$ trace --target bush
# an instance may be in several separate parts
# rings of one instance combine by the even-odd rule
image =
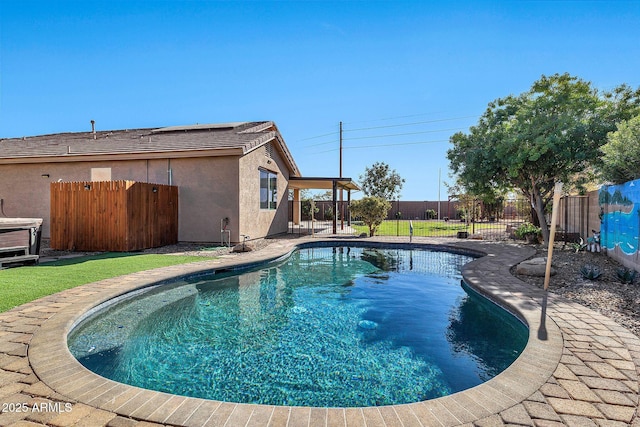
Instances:
[[[378,197],[365,197],[365,198],[351,202],[351,211],[352,215],[365,223],[369,228],[369,235],[373,237],[378,227],[386,218],[388,212],[391,208],[391,204],[387,201]]]
[[[514,232],[515,236],[520,239],[524,239],[528,236],[537,236],[541,233],[541,228],[530,223],[526,222],[518,227]]]
[[[333,220],[334,218],[333,208],[329,206],[324,210],[324,219],[327,220]]]
[[[303,219],[310,219],[311,217],[311,213],[312,201],[309,199],[305,200],[301,200],[301,214]],[[314,207],[313,212],[314,216],[319,212],[319,208],[318,207],[314,205]]]
[[[431,209],[427,209],[425,212],[425,217],[427,220],[434,219],[436,218],[437,214],[435,210]]]

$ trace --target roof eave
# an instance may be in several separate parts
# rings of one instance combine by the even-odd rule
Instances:
[[[0,158],[0,164],[21,164],[44,163],[57,163],[76,162],[99,161],[130,160],[164,159],[169,158],[209,157],[232,156],[243,156],[243,148],[226,148],[224,149],[199,149],[187,150],[165,151],[149,151],[118,153],[74,153],[65,155],[12,157],[8,158]]]
[[[267,127],[275,127],[274,131],[269,132],[254,140],[250,144],[246,144],[244,153],[246,154],[266,144],[275,140],[277,143],[277,147],[281,155],[287,164],[290,171],[290,176],[297,177],[301,176],[300,171],[294,159],[276,125],[272,122],[266,122],[263,126],[270,125]]]

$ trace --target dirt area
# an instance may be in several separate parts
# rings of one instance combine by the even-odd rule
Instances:
[[[634,333],[636,336],[640,336],[640,277],[632,284],[624,284],[618,279],[617,270],[622,267],[619,263],[602,253],[594,253],[582,251],[576,253],[568,247],[564,249],[559,245],[553,251],[553,264],[557,273],[551,277],[549,288],[550,291],[586,306],[611,318]],[[583,277],[581,269],[586,263],[599,267],[602,272],[601,276],[595,280],[590,280]],[[514,267],[511,272],[521,280],[539,287],[543,287],[544,278],[521,275],[516,274]],[[538,244],[535,257],[547,257],[547,249]]]

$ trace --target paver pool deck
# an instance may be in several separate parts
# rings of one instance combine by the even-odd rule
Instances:
[[[529,326],[530,337],[524,352],[508,369],[486,383],[446,397],[404,405],[360,408],[317,408],[240,404],[185,397],[141,389],[107,380],[87,370],[73,358],[66,346],[67,333],[84,313],[99,304],[125,292],[176,276],[282,257],[303,242],[328,239],[278,239],[262,250],[123,276],[82,286],[40,299],[0,314],[0,426],[142,426],[161,425],[208,426],[472,426],[640,426],[637,410],[639,401],[640,339],[610,319],[590,309],[520,281],[509,273],[510,267],[534,254],[533,248],[503,243],[414,238],[413,243],[446,245],[486,254],[466,265],[462,273],[467,283],[518,315]],[[357,241],[407,243],[407,238],[370,238]]]

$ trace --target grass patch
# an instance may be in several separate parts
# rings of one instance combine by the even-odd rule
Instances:
[[[429,237],[455,237],[458,231],[471,231],[471,225],[468,226],[464,223],[457,221],[415,220],[413,222],[414,236]],[[376,236],[409,236],[409,220],[385,220],[377,229]],[[475,231],[483,229],[493,229],[500,227],[494,223],[475,223]],[[359,233],[369,233],[368,227],[359,222],[353,222],[352,226]]]
[[[86,256],[56,261],[34,266],[18,267],[0,270],[0,313],[12,308],[45,296],[88,283],[132,273],[151,269],[203,260],[203,257],[148,254],[114,253],[105,253],[100,255]]]

